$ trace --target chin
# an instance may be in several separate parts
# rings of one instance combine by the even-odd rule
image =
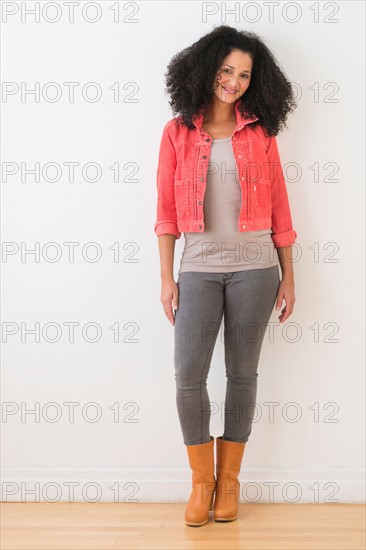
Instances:
[[[223,90],[221,93],[221,90],[218,94],[216,91],[216,95],[222,102],[226,103],[230,103],[235,102],[235,101],[243,96],[245,92],[241,92],[234,94],[226,94]]]
[[[232,96],[219,96],[220,101],[224,103],[233,103],[242,96],[240,95],[236,94]]]

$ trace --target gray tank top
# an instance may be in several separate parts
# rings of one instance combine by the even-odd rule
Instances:
[[[241,206],[241,189],[234,155],[230,137],[212,140],[211,152],[208,166],[207,179],[207,185],[204,198],[204,211],[205,229],[204,233],[188,232],[184,233],[185,241],[178,274],[187,271],[225,273],[245,270],[271,267],[278,264],[278,255],[271,237],[271,229],[243,232],[237,231],[237,223]]]

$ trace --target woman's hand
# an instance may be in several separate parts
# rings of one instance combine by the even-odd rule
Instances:
[[[286,320],[292,313],[294,305],[295,299],[294,279],[291,277],[284,277],[281,281],[279,287],[277,297],[275,310],[279,310],[282,304],[282,301],[285,300],[286,306],[282,309],[281,314],[279,318],[280,323],[284,323]]]
[[[172,277],[166,279],[162,279],[161,294],[161,302],[163,306],[164,311],[170,322],[174,326],[175,322],[172,305],[174,309],[178,309],[178,286]]]

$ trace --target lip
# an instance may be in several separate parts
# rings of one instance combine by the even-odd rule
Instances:
[[[222,86],[225,92],[229,94],[235,94],[236,92],[236,91],[234,88],[233,90],[225,88],[226,87]]]

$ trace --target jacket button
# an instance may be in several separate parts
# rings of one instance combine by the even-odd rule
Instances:
[[[200,223],[199,228],[202,229],[202,225]]]
[[[206,141],[209,142],[210,140],[210,138],[207,138]]]
[[[197,204],[202,205],[202,201],[198,201],[200,202]]]
[[[246,225],[243,225],[242,228],[245,229],[246,227]]]
[[[208,157],[205,155],[203,155],[202,158],[205,159]]]

